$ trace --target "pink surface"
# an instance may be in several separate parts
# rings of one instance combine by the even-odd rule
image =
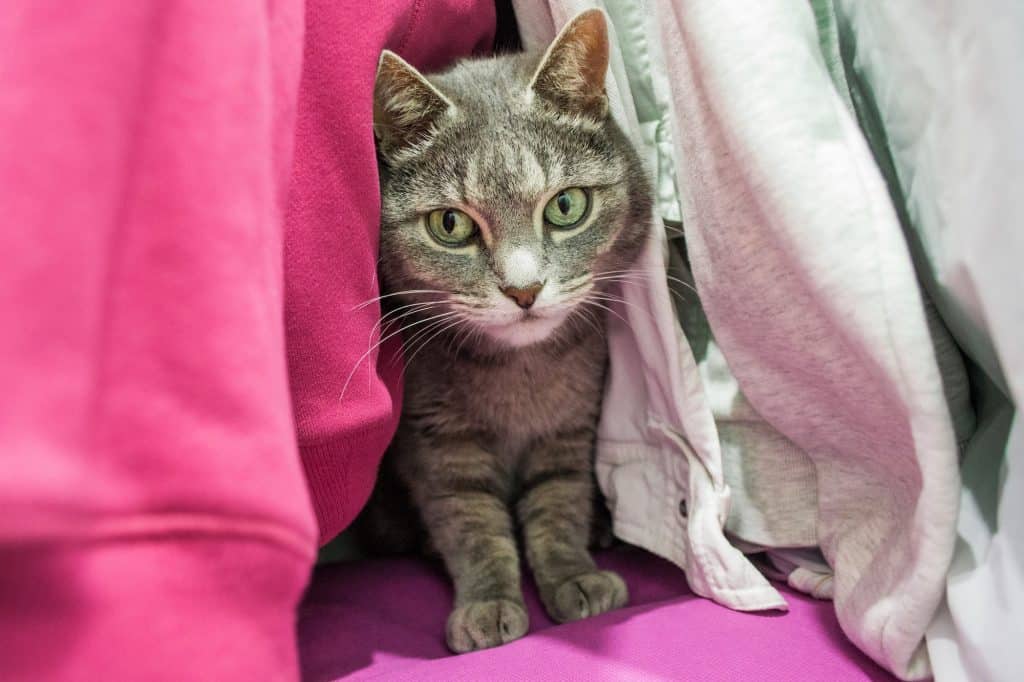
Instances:
[[[0,211],[4,217],[0,237],[0,449],[2,455],[0,539],[61,540],[111,533],[110,525],[154,523],[154,532],[188,521],[171,513],[203,515],[207,524],[226,524],[239,517],[268,524],[309,553],[315,542],[315,528],[296,450],[288,393],[283,325],[281,196],[289,167],[302,30],[299,3],[276,3],[273,13],[245,2],[49,2],[18,3],[0,22]]]
[[[311,681],[380,679],[416,682],[468,680],[648,680],[767,681],[785,680],[842,682],[895,680],[861,653],[841,633],[830,602],[817,601],[779,586],[792,608],[786,615],[733,612],[690,593],[678,568],[639,550],[620,548],[599,555],[598,564],[621,572],[631,591],[630,607],[579,622],[556,626],[543,613],[532,585],[526,586],[531,632],[524,639],[493,649],[457,656],[447,653],[442,632],[451,602],[451,588],[437,565],[416,559],[371,560],[320,567],[299,613],[300,653],[304,678]]]

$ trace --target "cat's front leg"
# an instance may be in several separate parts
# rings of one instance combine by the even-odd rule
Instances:
[[[522,528],[527,558],[548,614],[558,622],[577,620],[623,606],[629,600],[625,582],[615,572],[598,570],[587,548],[592,512],[593,480],[591,458],[593,436],[590,428],[560,435],[531,452],[526,463],[517,509]]]
[[[455,591],[454,609],[447,620],[446,638],[449,648],[458,653],[496,646],[522,637],[528,630],[528,619],[521,590],[519,561],[511,516],[505,501],[508,483],[490,455],[472,443],[446,444],[444,455],[433,461],[429,471],[417,484],[420,509],[432,541],[442,556],[454,583]]]

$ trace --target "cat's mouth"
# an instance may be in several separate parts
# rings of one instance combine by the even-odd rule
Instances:
[[[549,337],[565,320],[568,314],[565,310],[548,308],[541,311],[533,308],[512,313],[507,313],[494,317],[479,325],[489,336],[514,347],[521,347],[540,342]]]
[[[494,314],[489,320],[496,326],[508,326],[539,321],[549,321],[555,319],[561,320],[565,317],[559,310],[550,308],[541,309],[533,308],[511,312],[503,312]]]

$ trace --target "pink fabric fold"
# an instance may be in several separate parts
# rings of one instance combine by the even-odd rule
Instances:
[[[387,2],[144,0],[136,2],[40,0],[10,3],[0,14],[0,324],[0,661],[1,679],[296,679],[295,606],[308,578],[319,537],[328,538],[345,526],[364,503],[398,413],[398,368],[392,347],[360,364],[343,401],[341,385],[370,343],[379,308],[351,309],[376,295],[377,180],[370,122],[370,95],[379,49],[390,46],[430,69],[490,43],[495,15],[490,2],[398,0]]]
[[[378,347],[379,291],[376,275],[380,202],[372,124],[372,92],[380,51],[391,49],[422,70],[440,69],[459,57],[491,50],[495,20],[493,3],[473,0],[445,0],[429,3],[401,0],[367,3],[339,3],[332,0],[308,0],[305,51],[297,118],[295,160],[286,225],[286,322],[292,395],[303,462],[314,498],[322,543],[331,539],[352,521],[369,496],[381,455],[396,426],[400,408],[399,336],[395,335]]]
[[[315,523],[296,447],[289,399],[283,325],[282,202],[290,167],[302,34],[302,3],[58,1],[16,2],[0,15],[0,209],[5,216],[0,241],[0,459],[0,642],[0,676],[4,679],[288,679],[297,677],[292,608],[305,584],[316,547]]]

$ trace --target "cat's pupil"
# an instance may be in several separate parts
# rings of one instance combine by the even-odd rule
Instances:
[[[442,225],[444,229],[448,234],[452,233],[455,227],[456,221],[456,217],[454,212],[449,210],[444,213],[442,221]]]
[[[571,200],[567,193],[563,192],[558,195],[557,200],[557,205],[559,209],[563,215],[567,215],[571,208]]]

